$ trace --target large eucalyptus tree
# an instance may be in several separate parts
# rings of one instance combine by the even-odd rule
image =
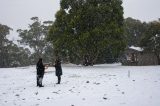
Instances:
[[[75,63],[78,59],[79,61],[77,62],[82,62],[86,65],[90,64],[93,65],[99,57],[103,57],[101,56],[105,51],[107,47],[112,53],[114,57],[118,57],[119,53],[124,50],[125,44],[124,37],[123,30],[124,32],[123,23],[123,13],[122,0],[61,0],[60,3],[60,9],[56,14],[56,19],[50,31],[49,38],[53,43],[54,46],[57,53],[57,55],[63,55],[68,56],[70,61]]]
[[[47,61],[51,61],[53,52],[50,52],[48,55],[48,57],[44,54],[46,54],[46,50],[48,50],[48,48],[52,49],[51,51],[53,50],[53,47],[46,39],[50,25],[52,24],[52,21],[45,21],[42,23],[39,19],[38,17],[33,17],[30,19],[34,22],[33,23],[29,25],[28,29],[22,30],[23,29],[18,29],[17,32],[19,33],[19,37],[21,37],[21,41],[20,39],[19,41],[21,44],[29,46],[29,47],[34,50],[33,51],[31,57],[32,57],[31,60],[34,65],[37,62],[38,58],[42,57]]]

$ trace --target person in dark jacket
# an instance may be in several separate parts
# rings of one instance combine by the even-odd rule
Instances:
[[[37,86],[40,87],[44,87],[42,84],[42,82],[44,74],[45,66],[43,65],[42,58],[40,58],[39,61],[38,61],[36,66],[37,70]]]
[[[60,59],[56,59],[55,63],[54,67],[55,65],[55,71],[56,69],[55,74],[57,76],[58,80],[59,81],[55,84],[60,84],[61,80],[62,70],[61,63]]]

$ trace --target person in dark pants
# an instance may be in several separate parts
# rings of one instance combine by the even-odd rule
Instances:
[[[56,69],[55,74],[57,76],[58,80],[59,81],[55,84],[60,84],[61,80],[62,70],[61,63],[60,59],[56,59],[55,63],[54,67],[55,65],[55,71]]]
[[[42,82],[44,74],[45,66],[43,65],[42,58],[40,58],[39,61],[38,61],[36,66],[37,70],[37,86],[40,87],[44,87],[42,84]]]

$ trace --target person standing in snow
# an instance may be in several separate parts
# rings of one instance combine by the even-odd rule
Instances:
[[[55,84],[60,84],[61,80],[62,71],[61,62],[59,58],[57,59],[56,59],[54,67],[55,67],[55,75],[57,76],[58,80],[59,81]]]
[[[39,61],[38,61],[36,66],[37,70],[37,86],[40,87],[44,87],[42,84],[42,82],[44,74],[45,66],[43,65],[42,58],[40,58]]]

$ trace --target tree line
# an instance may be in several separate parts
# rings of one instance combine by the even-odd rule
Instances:
[[[48,21],[41,22],[38,17],[31,17],[32,23],[28,25],[28,29],[18,29],[17,31],[21,40],[17,40],[21,45],[25,45],[29,46],[32,50],[26,48],[20,47],[7,39],[6,35],[7,36],[12,29],[9,26],[0,24],[0,49],[0,67],[26,66],[29,65],[36,64],[39,57],[43,57],[44,62],[53,62],[56,57],[60,57],[63,62],[67,62],[76,64],[91,65],[102,63],[110,63],[117,62],[120,55],[122,55],[125,48],[132,45],[142,47],[145,51],[149,51],[155,53],[160,62],[160,20],[149,22],[141,22],[140,20],[129,18],[124,19],[123,14],[122,0],[110,0],[106,1],[102,0],[60,0],[60,10],[56,13],[54,22]]]
[[[137,20],[132,18],[128,18],[126,19],[125,19],[124,23],[125,33],[127,40],[127,46],[131,46],[131,45],[140,47],[144,49],[144,52],[147,52],[154,53],[158,60],[158,64],[160,65],[160,19],[146,23],[147,22],[142,22],[139,20]]]
[[[49,28],[53,22],[51,21],[47,21],[41,22],[38,17],[32,17],[31,19],[33,23],[29,24],[28,29],[18,29],[17,32],[19,34],[20,40],[17,40],[17,41],[21,46],[18,45],[13,43],[13,41],[9,41],[6,36],[10,34],[11,29],[12,30],[9,26],[0,24],[0,49],[0,67],[13,67],[22,66],[35,65],[37,61],[40,57],[43,57],[44,62],[52,62],[54,57],[53,54],[53,45],[49,42],[46,39],[48,32]],[[24,46],[29,46],[29,48],[25,48]],[[10,35],[10,36],[14,36],[12,35]]]

